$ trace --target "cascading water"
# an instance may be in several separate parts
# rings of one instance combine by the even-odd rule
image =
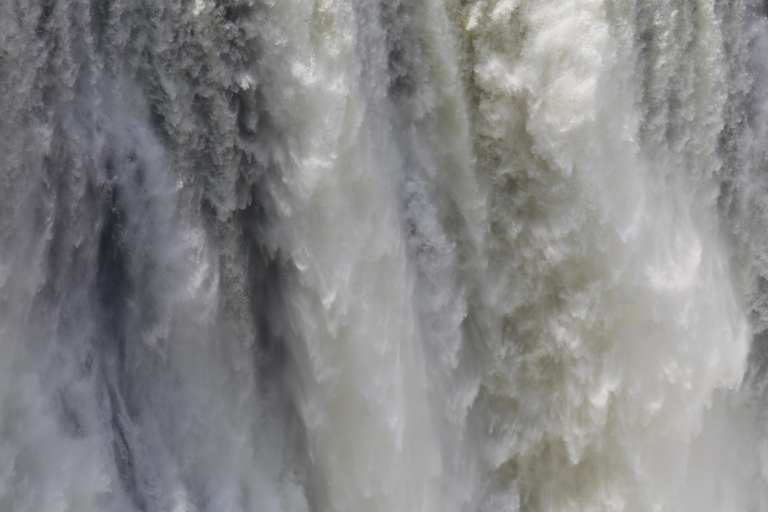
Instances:
[[[34,0],[0,0],[0,512],[490,512],[633,511],[768,512],[768,10],[757,0]]]

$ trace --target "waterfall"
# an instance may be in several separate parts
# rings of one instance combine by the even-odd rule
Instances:
[[[11,512],[768,512],[768,8],[756,0],[19,0],[0,0],[0,510]]]

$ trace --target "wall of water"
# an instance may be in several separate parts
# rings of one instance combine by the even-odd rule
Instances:
[[[0,0],[0,510],[12,512],[363,512],[768,511],[767,361],[768,341],[768,16],[758,0],[380,0],[33,0]]]

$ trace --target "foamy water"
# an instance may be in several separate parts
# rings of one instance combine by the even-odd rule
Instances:
[[[768,326],[768,17],[758,1],[490,0],[281,1],[48,0],[27,4],[0,0],[0,510],[14,512],[365,512],[768,511],[768,458],[765,331]]]

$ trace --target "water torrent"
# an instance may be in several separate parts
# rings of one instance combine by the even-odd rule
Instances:
[[[768,7],[753,0],[0,0],[0,512],[768,512]]]

